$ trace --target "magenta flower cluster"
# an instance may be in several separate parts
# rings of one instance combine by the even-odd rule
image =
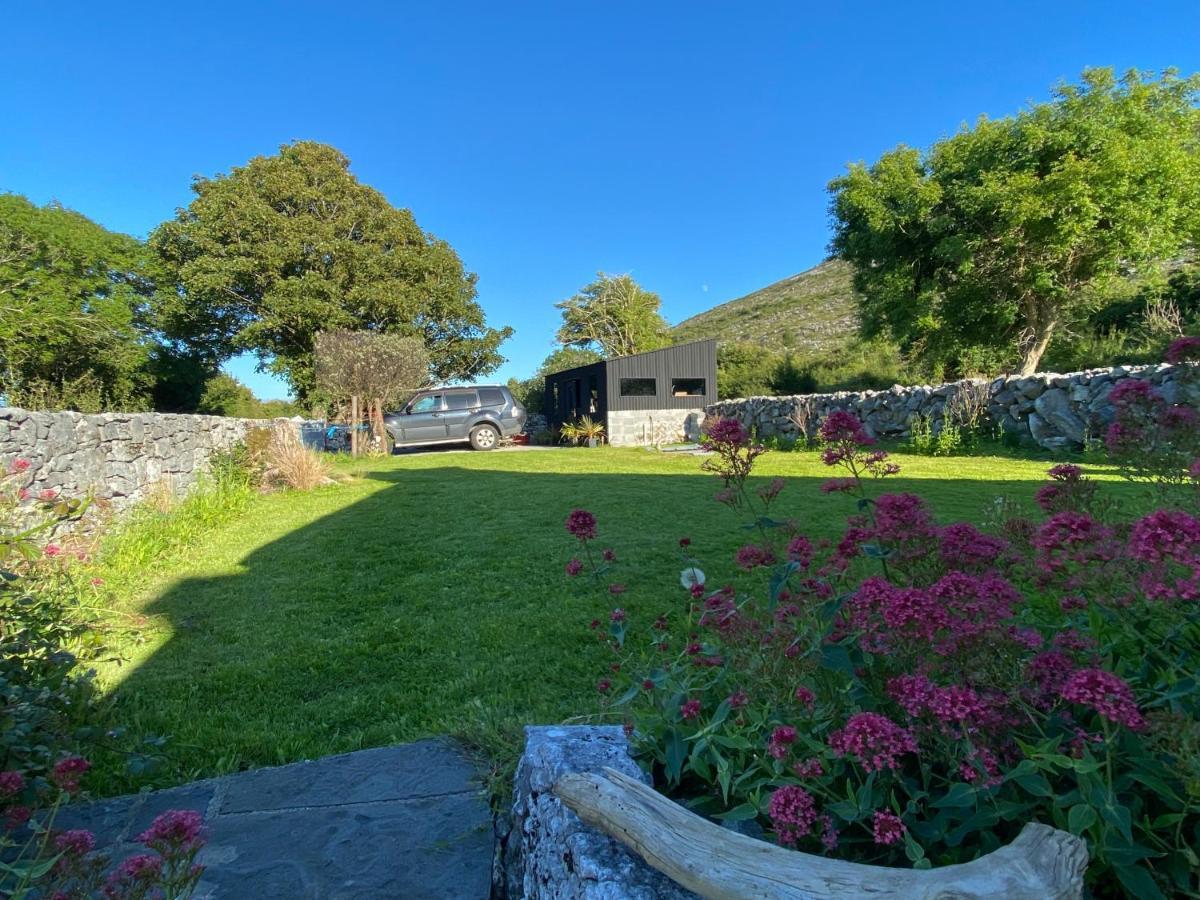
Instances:
[[[843,728],[835,731],[828,737],[828,745],[836,754],[856,758],[866,771],[898,768],[901,756],[917,752],[917,743],[910,732],[881,714],[869,712],[860,712],[850,717]]]
[[[811,833],[818,818],[815,799],[806,789],[795,785],[786,785],[773,792],[768,804],[768,813],[780,844],[787,846],[793,846],[802,838]]]

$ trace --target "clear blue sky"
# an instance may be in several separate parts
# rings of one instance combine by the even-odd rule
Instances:
[[[900,142],[923,146],[981,114],[1006,115],[1090,65],[1200,71],[1200,7],[1195,3],[861,3],[556,2],[158,3],[7,3],[0,68],[0,190],[22,192],[41,204],[54,198],[111,228],[142,236],[188,200],[191,175],[219,173],[296,138],[329,142],[348,154],[356,175],[414,213],[422,227],[449,241],[479,278],[479,298],[491,322],[516,328],[500,378],[527,375],[552,348],[556,303],[602,271],[628,272],[662,296],[671,323],[820,262],[829,237],[825,184],[852,160],[869,160]],[[283,395],[281,387],[240,360],[231,365],[264,399]]]

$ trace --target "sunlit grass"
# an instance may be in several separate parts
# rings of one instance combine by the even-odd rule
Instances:
[[[439,452],[340,464],[342,483],[305,493],[283,492],[258,497],[146,555],[112,552],[102,556],[111,607],[136,626],[116,630],[123,662],[103,664],[100,679],[116,703],[116,717],[132,732],[170,735],[161,783],[448,733],[459,735],[480,746],[502,769],[516,758],[523,724],[556,722],[596,712],[595,685],[608,660],[587,625],[619,603],[634,618],[651,617],[686,600],[678,585],[679,537],[687,535],[711,580],[734,578],[733,552],[744,537],[733,514],[710,499],[718,484],[693,455],[601,448],[497,453]],[[1049,465],[1043,460],[997,457],[938,459],[900,456],[903,471],[886,489],[919,491],[943,519],[979,519],[1000,494],[1027,504]],[[759,474],[791,479],[778,508],[814,537],[837,537],[853,502],[816,489],[829,473],[813,453],[773,453],[762,457]],[[561,523],[577,505],[593,510],[600,523],[600,545],[615,547],[619,561],[610,579],[629,585],[619,600],[562,574],[573,547]],[[104,783],[114,791],[131,786],[112,772]],[[170,534],[171,522],[150,518],[146,527]],[[135,528],[117,541],[136,542]]]

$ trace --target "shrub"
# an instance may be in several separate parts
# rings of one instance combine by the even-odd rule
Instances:
[[[329,477],[332,467],[326,458],[303,444],[295,428],[286,423],[279,423],[273,428],[271,438],[266,450],[266,464],[263,477],[265,481],[281,483],[295,490],[308,490],[329,482]]]
[[[1200,482],[1200,419],[1194,406],[1185,402],[1196,389],[1200,376],[1200,338],[1184,337],[1172,343],[1166,354],[1166,360],[1176,366],[1177,402],[1170,402],[1148,381],[1130,378],[1122,379],[1109,392],[1108,401],[1114,409],[1114,418],[1105,435],[1105,447],[1126,478],[1155,484],[1168,490],[1183,484]]]
[[[1000,510],[995,533],[965,523],[939,524],[923,499],[913,494],[873,494],[867,484],[898,471],[850,413],[834,413],[820,426],[824,461],[846,473],[821,486],[856,501],[841,541],[822,547],[774,510],[783,480],[752,490],[749,480],[761,450],[735,421],[717,421],[708,428],[706,468],[723,481],[715,499],[743,513],[751,539],[735,555],[747,584],[711,586],[685,544],[682,582],[691,597],[646,626],[615,610],[603,637],[617,657],[599,687],[609,712],[624,719],[635,750],[661,783],[698,811],[750,832],[766,828],[780,844],[865,862],[923,867],[966,861],[1010,841],[1027,821],[1042,820],[1086,837],[1093,861],[1088,873],[1093,892],[1148,897],[1195,891],[1200,820],[1200,715],[1195,675],[1200,644],[1200,519],[1176,509],[1124,521],[1097,500],[1095,488],[1074,466],[1052,469],[1054,490],[1038,494],[1049,515],[1037,522]],[[586,548],[596,524],[573,534]]]

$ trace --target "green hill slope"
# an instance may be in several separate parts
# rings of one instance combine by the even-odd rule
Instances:
[[[779,350],[791,349],[807,354],[822,354],[840,349],[850,343],[858,334],[851,266],[841,260],[829,260],[809,270],[782,280],[745,296],[725,303],[685,320],[672,329],[672,336],[679,342],[715,338],[721,341],[744,341]]]

